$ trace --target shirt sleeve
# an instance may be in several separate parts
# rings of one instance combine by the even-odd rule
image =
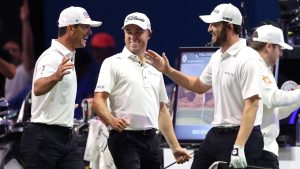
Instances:
[[[240,78],[239,76],[240,86],[242,91],[242,95],[244,100],[251,97],[255,95],[258,95],[261,99],[261,81],[260,76],[261,78],[260,68],[258,59],[256,59],[252,58],[254,59],[249,59],[243,62],[240,66]]]
[[[203,82],[205,84],[209,86],[212,86],[212,65],[213,55],[212,57],[207,65],[201,74],[199,78],[199,80]]]
[[[169,101],[166,90],[164,81],[163,76],[161,73],[160,78],[160,87],[159,98],[159,102],[161,102],[168,103]]]
[[[105,91],[106,92],[111,93],[112,90],[114,86],[116,77],[116,72],[113,66],[112,61],[113,60],[108,60],[111,58],[106,58],[108,59],[105,59],[101,66],[100,71],[98,78],[97,84],[95,90],[95,92],[101,92]]]
[[[59,61],[58,57],[53,56],[49,54],[43,55],[43,59],[42,57],[36,64],[36,68],[35,77],[33,80],[36,80],[43,77],[48,77],[55,73],[56,72],[58,67],[62,60]]]

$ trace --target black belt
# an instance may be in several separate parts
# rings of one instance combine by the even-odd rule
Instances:
[[[153,128],[149,129],[143,130],[123,130],[122,132],[133,134],[140,135],[156,135],[157,133],[157,129]],[[109,131],[112,132],[117,132],[119,131],[113,130]]]
[[[60,133],[62,133],[68,137],[71,137],[73,132],[72,128],[71,127],[67,127],[55,125],[51,125],[43,123],[30,123],[34,125],[35,125],[48,129],[54,130]]]
[[[221,126],[219,127],[213,127],[214,131],[218,133],[225,133],[238,132],[240,127],[240,126],[227,127]],[[260,126],[258,125],[259,126],[254,126],[253,128],[253,132],[255,130],[260,130]]]

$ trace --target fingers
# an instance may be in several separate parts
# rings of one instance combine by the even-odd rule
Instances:
[[[121,132],[126,129],[126,128],[130,126],[130,123],[125,119],[117,119],[117,123],[115,128],[113,128],[117,130],[117,131]]]

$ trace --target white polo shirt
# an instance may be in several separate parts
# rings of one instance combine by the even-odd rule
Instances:
[[[260,61],[262,73],[261,79],[263,83],[263,89],[262,96],[264,105],[263,108],[263,119],[262,123],[261,128],[264,138],[264,150],[271,152],[278,156],[278,145],[276,139],[279,134],[279,120],[284,118],[288,116],[292,112],[300,106],[300,88],[292,91],[285,91],[278,89],[276,81],[270,69],[261,57]]]
[[[109,92],[109,98],[111,111],[114,116],[120,118],[125,118],[130,122],[130,126],[125,129],[132,130],[139,130],[151,128],[155,128],[158,129],[158,117],[160,109],[160,102],[168,102],[166,91],[162,74],[150,65],[146,63],[147,64],[142,65],[139,57],[133,54],[124,46],[123,52],[105,59],[101,67],[95,92]]]
[[[39,96],[35,96],[32,91],[32,95],[31,122],[36,122],[48,124],[52,125],[56,125],[68,127],[73,127],[73,122],[75,103],[75,99],[77,87],[76,75],[75,68],[72,70],[68,70],[72,72],[64,76],[62,80],[57,83],[49,92],[43,95]],[[75,56],[75,52],[70,51],[56,40],[53,39],[52,42],[51,47],[44,51],[37,61],[35,66],[33,78],[33,84],[38,79],[44,77],[48,77],[56,72],[63,59],[64,56],[71,58],[72,62],[74,63]],[[31,89],[34,91],[34,84]]]
[[[251,48],[246,46],[246,42],[244,39],[240,39],[240,40],[231,46],[225,53],[221,53],[220,49],[213,54],[209,63],[201,75],[200,80],[207,85],[211,85],[214,93],[215,103],[215,108],[214,119],[212,124],[216,126],[239,126],[241,121],[242,114],[244,107],[244,100],[251,97],[255,95],[261,95],[261,85],[259,68],[258,64],[259,64],[258,58],[260,57],[258,53]],[[262,103],[260,102],[261,105],[257,113],[255,123],[254,125],[260,125],[262,120]]]

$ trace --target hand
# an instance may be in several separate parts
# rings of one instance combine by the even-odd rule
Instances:
[[[247,164],[244,152],[244,148],[243,146],[235,145],[234,145],[231,155],[230,167],[237,168],[246,168],[247,166]]]
[[[29,11],[30,13],[29,8],[28,2],[29,1],[25,0],[23,2],[23,4],[20,9],[20,17],[21,21],[28,21],[29,19]]]
[[[57,79],[60,81],[62,80],[64,75],[72,73],[71,72],[67,70],[72,69],[74,68],[74,64],[72,63],[68,63],[68,62],[70,59],[66,57],[64,57],[60,65],[59,65],[57,70],[55,74]]]
[[[126,127],[130,126],[130,124],[126,119],[118,118],[113,118],[109,123],[109,124],[113,129],[118,131],[121,132],[124,130],[125,130]]]
[[[169,62],[164,52],[162,55],[163,56],[161,56],[155,52],[151,50],[149,50],[145,52],[146,56],[146,62],[151,65],[159,71],[163,73],[164,73],[168,72],[171,68],[169,64]]]
[[[177,148],[173,150],[172,151],[173,154],[176,160],[176,163],[181,164],[188,161],[192,158],[191,156],[191,152],[190,154],[187,150],[180,147],[178,148]]]

